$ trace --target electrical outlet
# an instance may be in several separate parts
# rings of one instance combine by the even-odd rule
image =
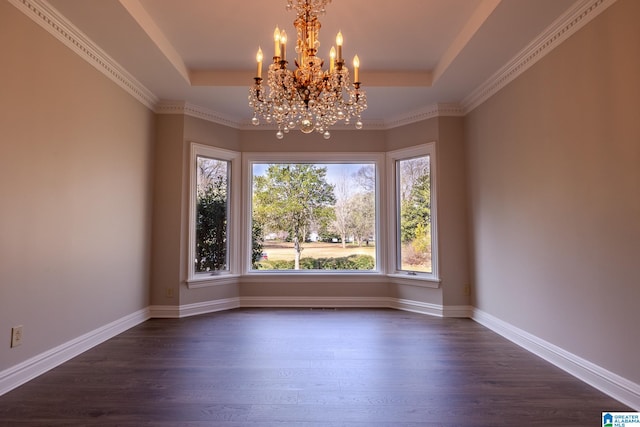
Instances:
[[[174,296],[174,289],[172,288],[166,288],[166,297],[169,298],[173,298]]]
[[[470,285],[468,284],[467,283],[464,287],[464,293],[466,296],[470,296],[471,292]]]
[[[16,347],[22,344],[23,334],[23,330],[22,332],[23,325],[18,325],[20,326],[16,326],[11,329],[11,348]]]

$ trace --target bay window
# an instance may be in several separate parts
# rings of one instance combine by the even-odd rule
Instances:
[[[236,183],[232,177],[239,176],[237,163],[238,153],[194,143],[191,147],[190,164],[189,247],[189,280],[201,280],[217,276],[230,274],[237,266],[238,262],[235,248],[230,242],[237,234],[238,222],[233,217],[233,213],[237,208],[232,201],[237,199],[238,189],[239,179]]]
[[[347,155],[327,154],[272,154],[262,153],[248,156],[246,164],[249,186],[247,203],[250,207],[247,230],[251,230],[250,248],[251,258],[248,269],[251,273],[262,272],[324,272],[346,272],[351,273],[380,272],[378,243],[379,201],[378,180],[383,158],[377,154],[351,154]]]
[[[189,287],[210,286],[235,280],[242,275],[281,274],[364,274],[387,275],[395,282],[434,287],[438,281],[437,242],[436,169],[435,142],[384,153],[240,153],[192,143],[190,157],[188,279]]]
[[[388,175],[393,178],[390,192],[392,201],[390,210],[392,227],[389,234],[393,247],[390,270],[391,273],[402,274],[437,280],[438,276],[437,264],[436,191],[435,183],[436,179],[435,144],[431,143],[387,153]]]

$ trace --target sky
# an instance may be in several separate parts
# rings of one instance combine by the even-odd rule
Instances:
[[[348,179],[365,164],[374,164],[372,163],[329,163],[331,164],[323,163],[313,163],[319,167],[327,167],[327,174],[326,178],[328,183],[336,185],[345,175]],[[253,163],[253,170],[254,176],[259,175],[263,175],[266,171],[268,165],[274,163]]]

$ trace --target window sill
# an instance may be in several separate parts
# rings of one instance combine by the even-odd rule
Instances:
[[[437,289],[441,287],[441,280],[437,278],[426,276],[416,275],[412,275],[405,273],[395,273],[391,274],[387,274],[387,276],[391,281],[391,283],[403,285],[407,285],[421,287]]]
[[[352,283],[382,283],[389,282],[396,284],[436,289],[440,288],[441,280],[431,277],[396,273],[392,274],[383,274],[379,272],[360,272],[356,273],[340,272],[291,272],[261,271],[259,272],[249,272],[242,275],[238,274],[221,274],[197,276],[186,280],[187,288],[192,289],[242,283],[281,283],[291,281],[307,283],[324,283],[328,280],[335,281],[342,281]]]
[[[210,275],[200,275],[186,280],[187,287],[191,289],[215,286],[220,286],[225,285],[234,284],[238,283],[238,279],[240,278],[240,274],[212,274]]]

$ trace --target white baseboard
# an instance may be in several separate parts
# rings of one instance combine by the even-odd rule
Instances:
[[[418,301],[403,299],[384,297],[274,297],[263,296],[259,297],[240,297],[240,307],[290,307],[313,308],[388,308],[425,314],[440,317],[470,317],[472,312],[472,307],[468,306],[452,306],[444,307],[438,304],[427,303]]]
[[[632,382],[595,364],[514,326],[478,309],[473,308],[472,313],[472,319],[506,338],[514,343],[562,369],[575,377],[636,410],[640,410],[640,385]]]
[[[443,317],[454,318],[472,318],[474,308],[471,306],[464,305],[466,306],[442,306]]]
[[[6,393],[107,340],[151,318],[178,318],[209,313],[243,307],[298,307],[323,308],[390,308],[443,317],[448,312],[462,313],[459,309],[444,309],[439,305],[401,299],[380,297],[264,297],[251,297],[231,298],[177,306],[153,305],[103,326],[0,372],[0,396]]]
[[[450,306],[444,307],[440,305],[412,300],[384,297],[271,297],[240,297],[240,307],[278,307],[325,308],[388,308],[425,314],[440,317],[471,317],[472,310],[472,306]]]
[[[381,297],[275,297],[262,296],[258,297],[240,297],[240,307],[275,307],[292,308],[296,307],[301,308],[389,308],[389,298]]]
[[[240,298],[227,298],[229,299],[224,299],[202,302],[177,306],[159,305],[154,305],[149,307],[151,318],[180,318],[232,309],[240,307]]]
[[[636,410],[640,410],[640,386],[622,377],[478,309],[470,306],[446,306],[405,299],[378,297],[268,297],[240,297],[176,306],[165,306],[155,305],[131,314],[36,356],[10,368],[0,372],[0,396],[99,344],[151,318],[177,318],[209,313],[243,307],[298,307],[321,308],[390,308],[441,317],[468,317],[508,339],[516,344],[564,370],[579,379]]]
[[[401,299],[382,297],[297,297],[285,296],[281,297],[264,296],[246,297],[232,298],[178,306],[160,305],[154,305],[149,307],[151,318],[177,318],[196,315],[237,308],[377,308],[390,308],[432,315],[442,317],[445,310],[439,305]],[[455,313],[449,317],[464,317],[455,309],[451,310],[447,308],[446,312]],[[465,306],[466,317],[470,317],[470,311]]]
[[[60,345],[0,372],[0,396],[17,387],[56,367],[107,340],[149,319],[150,315],[149,309],[145,308],[126,316]]]
[[[150,318],[180,318],[180,306],[172,305],[149,305]]]
[[[196,303],[180,306],[180,317],[185,317],[209,313],[233,309],[240,307],[240,298],[229,298],[219,300]]]
[[[470,306],[445,306],[412,300],[384,297],[290,297],[255,296],[257,297],[244,297],[213,301],[183,306],[151,306],[152,317],[181,317],[207,313],[235,308],[274,308],[278,307],[285,308],[389,308],[441,317],[455,317],[470,318],[474,308]]]
[[[443,313],[442,306],[437,304],[428,303],[412,300],[394,298],[390,298],[388,307],[393,308],[399,310],[412,312],[430,315],[439,317],[443,317]]]

